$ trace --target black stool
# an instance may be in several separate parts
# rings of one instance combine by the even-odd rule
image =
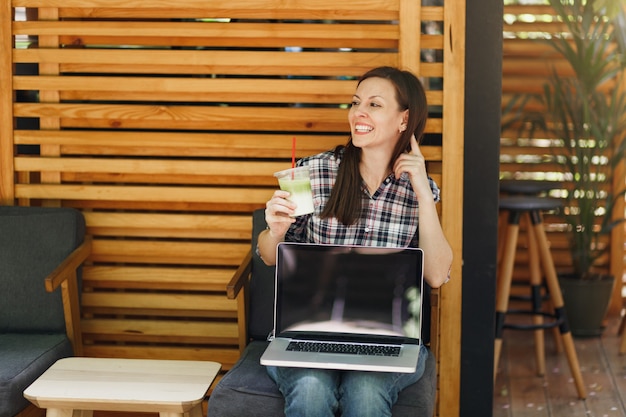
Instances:
[[[542,279],[538,251],[531,224],[529,212],[524,212],[521,217],[520,222],[527,231],[528,242],[529,274],[530,296],[518,295],[509,296],[511,300],[522,300],[528,302],[535,303],[542,300],[549,301],[548,289]],[[547,196],[549,191],[561,188],[563,183],[559,181],[502,179],[499,184],[501,193],[510,196]],[[545,375],[544,330],[539,326],[534,332],[536,362],[538,375]],[[499,221],[499,228],[498,263],[502,258],[502,252],[506,235],[506,227],[508,220],[508,211],[502,209]],[[562,353],[563,349],[557,326],[552,328],[557,353]],[[534,315],[533,320],[534,324],[539,325],[543,323],[543,315]],[[540,295],[543,289],[544,295]],[[534,310],[541,307],[533,307]],[[497,267],[500,268],[500,262]]]
[[[555,209],[561,206],[560,201],[552,198],[525,196],[509,196],[500,198],[500,210],[508,212],[508,224],[506,228],[501,265],[496,302],[496,327],[494,361],[494,381],[501,351],[503,329],[508,328],[541,331],[546,328],[558,327],[571,372],[580,398],[586,398],[586,393],[581,374],[577,356],[565,313],[562,296],[548,242],[543,225],[542,216],[542,211]],[[523,326],[506,324],[505,320],[507,315],[517,243],[519,232],[519,220],[524,215],[528,215],[532,224],[528,229],[529,253],[532,280],[541,282],[541,276],[540,267],[543,267],[549,295],[555,314],[546,313],[542,311],[541,306],[542,301],[540,291],[533,290],[533,305],[532,310],[526,313],[533,315],[533,324]],[[541,355],[543,359],[543,346],[536,346],[538,352],[541,347]],[[536,255],[530,256],[532,245]],[[545,317],[552,318],[551,322],[544,322]]]

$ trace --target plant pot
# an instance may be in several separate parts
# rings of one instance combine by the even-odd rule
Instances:
[[[559,282],[563,297],[565,309],[572,335],[578,337],[593,337],[600,336],[604,329],[602,324],[608,308],[613,288],[614,280],[614,276],[604,275],[600,276],[596,279],[589,279],[583,280],[567,275],[559,276]]]

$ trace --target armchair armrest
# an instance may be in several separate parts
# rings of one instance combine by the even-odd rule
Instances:
[[[53,271],[44,280],[46,291],[51,292],[61,286],[62,299],[64,312],[66,331],[68,337],[72,344],[75,356],[82,356],[83,352],[82,335],[80,325],[80,308],[78,292],[77,270],[90,254],[92,249],[92,237],[86,236],[84,242],[78,247]]]
[[[48,292],[52,292],[61,284],[74,274],[78,268],[86,259],[90,255],[92,247],[92,239],[90,236],[86,236],[84,242],[78,247],[53,271],[45,278],[45,287]]]
[[[251,272],[252,264],[252,251],[249,251],[246,255],[236,271],[230,281],[227,285],[227,299],[236,299],[238,295],[240,290],[246,285]]]

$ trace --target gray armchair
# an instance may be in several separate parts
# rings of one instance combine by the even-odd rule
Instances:
[[[268,376],[264,366],[260,365],[259,360],[267,345],[266,339],[272,328],[274,287],[274,268],[266,266],[255,252],[257,235],[266,227],[263,210],[257,210],[253,214],[252,250],[232,282],[229,296],[234,298],[237,292],[243,288],[249,290],[248,321],[248,335],[250,342],[242,354],[239,360],[222,378],[211,393],[208,403],[208,417],[249,417],[284,416],[284,400],[276,385]],[[401,392],[397,402],[393,407],[392,412],[394,417],[422,416],[427,417],[433,416],[436,394],[437,373],[434,355],[429,351],[425,373],[419,381]],[[424,306],[427,327],[424,336],[428,336],[429,328],[429,305]]]
[[[85,240],[85,221],[80,211],[68,208],[55,208],[4,206],[0,208],[0,294],[2,298],[0,305],[0,417],[12,417],[18,415],[30,404],[23,396],[23,391],[51,365],[58,359],[82,353],[79,322],[78,283],[77,270],[90,253],[91,247],[90,240]]]

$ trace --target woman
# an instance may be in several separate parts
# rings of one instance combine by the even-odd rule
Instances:
[[[389,67],[379,67],[369,71],[359,80],[349,113],[351,137],[345,146],[300,160],[297,165],[309,165],[315,209],[315,213],[293,218],[295,205],[286,199],[290,193],[277,190],[266,204],[265,218],[269,227],[259,235],[258,252],[267,264],[275,261],[277,244],[282,240],[314,243],[398,247],[421,247],[425,253],[424,276],[430,287],[437,288],[448,280],[452,258],[452,251],[443,233],[436,209],[440,190],[426,173],[425,160],[419,147],[427,119],[427,104],[424,90],[418,79],[409,72]],[[402,389],[414,383],[422,376],[426,354],[420,355],[416,372],[411,374],[324,370],[297,368],[268,367],[268,372],[285,397],[285,415],[290,416],[390,416],[392,407]]]

